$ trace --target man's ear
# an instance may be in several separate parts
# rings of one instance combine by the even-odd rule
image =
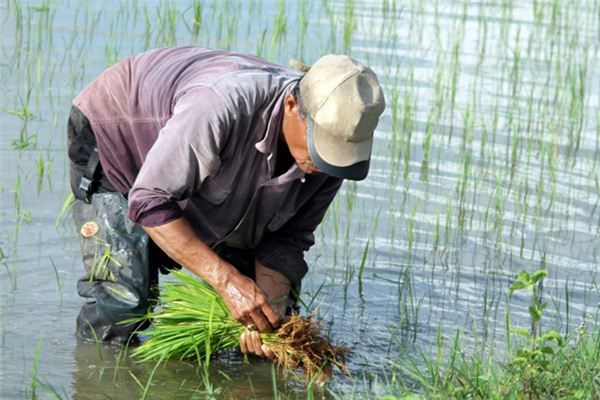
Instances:
[[[297,109],[298,105],[295,98],[293,94],[290,94],[285,97],[284,102],[284,109],[285,113],[289,115]]]

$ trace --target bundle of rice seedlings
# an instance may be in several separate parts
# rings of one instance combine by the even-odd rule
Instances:
[[[239,348],[240,336],[247,328],[233,319],[221,296],[209,285],[181,271],[172,271],[173,276],[180,282],[169,282],[164,284],[161,293],[159,310],[147,314],[143,319],[151,320],[153,328],[143,333],[150,338],[131,352],[141,361],[196,358],[199,363],[208,363],[212,353],[225,349]],[[307,317],[293,315],[273,333],[260,333],[263,343],[273,351],[276,364],[285,369],[301,368],[306,378],[321,381],[331,377],[333,366],[338,367],[342,372],[349,374],[345,365],[344,356],[348,349],[343,347],[333,346],[320,333],[320,323],[313,319],[314,313]]]

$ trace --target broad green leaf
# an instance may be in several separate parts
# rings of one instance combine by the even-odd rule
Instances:
[[[516,352],[519,357],[530,358],[531,352],[529,348],[525,347],[524,348],[518,349],[517,352]]]
[[[512,364],[518,365],[522,365],[527,363],[527,359],[523,357],[514,357],[511,361]]]
[[[542,311],[537,308],[537,306],[533,305],[531,306],[529,306],[529,312],[532,319],[536,322],[540,320],[542,316]]]
[[[531,282],[531,278],[530,274],[526,271],[521,271],[518,275],[518,279],[522,282],[526,283],[530,283]]]
[[[548,271],[545,269],[541,269],[533,273],[532,280],[533,281],[531,282],[536,283],[547,276],[548,275]]]
[[[552,355],[555,353],[553,348],[549,346],[541,346],[540,348],[539,346],[539,351],[544,354],[547,354]]]
[[[512,295],[514,291],[516,291],[524,288],[528,286],[527,285],[525,282],[517,281],[511,284],[508,289],[509,295]]]
[[[557,344],[561,347],[563,346],[565,341],[561,334],[556,331],[552,330],[545,333],[536,340],[539,344],[540,343],[550,340],[555,340]]]
[[[537,364],[545,369],[550,365],[550,362],[547,360],[539,359],[541,360],[537,360]]]
[[[511,333],[528,338],[530,337],[528,329],[522,328],[514,328],[516,329],[511,329]]]

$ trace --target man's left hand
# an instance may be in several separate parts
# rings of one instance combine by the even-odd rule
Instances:
[[[276,359],[275,358],[274,354],[268,347],[268,346],[262,343],[261,337],[259,332],[255,330],[247,330],[241,334],[240,339],[240,350],[244,353],[251,353],[262,357],[266,357],[272,360]]]
[[[282,274],[266,267],[257,260],[255,260],[255,270],[256,282],[258,286],[265,294],[268,302],[271,307],[279,316],[280,321],[284,321],[288,307],[292,304],[289,295],[291,285],[289,279]],[[251,353],[259,356],[263,356],[273,360],[274,356],[273,352],[267,346],[263,344],[259,332],[255,330],[248,329],[240,335],[240,350],[244,353]]]

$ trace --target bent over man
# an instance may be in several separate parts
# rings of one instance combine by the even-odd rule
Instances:
[[[302,256],[314,242],[313,233],[344,179],[362,180],[368,173],[374,130],[385,105],[382,90],[373,71],[355,60],[341,55],[325,55],[303,74],[253,56],[194,47],[161,48],[133,56],[106,70],[75,98],[68,123],[71,186],[76,198],[73,205],[87,275],[78,281],[78,293],[87,300],[77,319],[78,336],[124,344],[140,326],[118,324],[123,320],[146,312],[155,294],[159,271],[182,266],[203,279],[219,292],[236,320],[264,332],[276,328],[290,305],[308,268]],[[263,355],[257,334],[242,339],[243,350]]]

